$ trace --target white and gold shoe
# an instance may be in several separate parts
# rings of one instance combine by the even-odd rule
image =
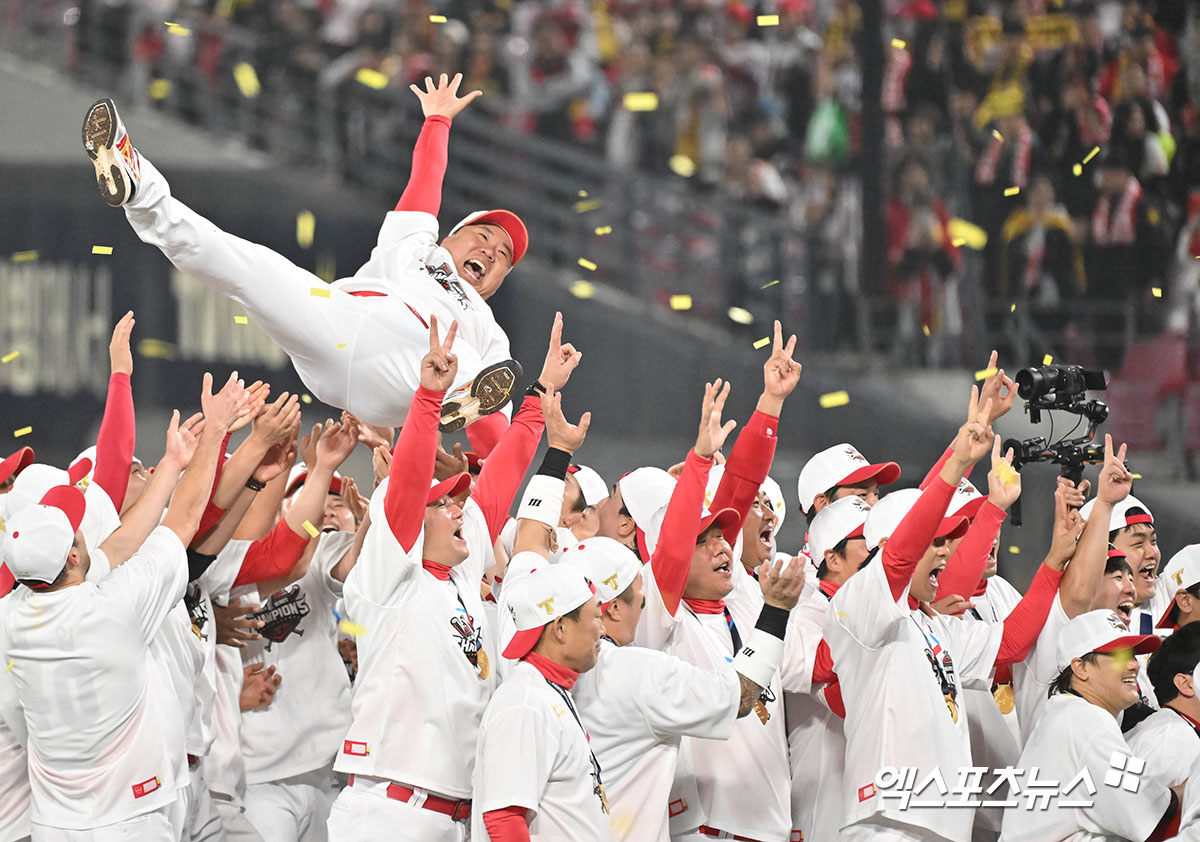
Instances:
[[[486,367],[471,381],[453,390],[444,399],[439,428],[443,433],[455,432],[484,416],[499,411],[511,401],[512,394],[523,374],[521,364],[511,359]]]
[[[96,169],[98,187],[105,201],[113,207],[121,207],[133,198],[140,183],[140,157],[135,149],[111,99],[105,98],[92,105],[85,118],[82,131],[83,144]]]

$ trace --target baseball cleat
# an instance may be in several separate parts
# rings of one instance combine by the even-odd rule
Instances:
[[[83,144],[96,169],[98,187],[105,201],[113,207],[121,207],[133,198],[140,183],[140,159],[111,99],[105,98],[92,105],[85,118],[82,131]]]
[[[471,381],[457,388],[449,394],[443,404],[439,429],[444,433],[455,432],[482,417],[500,410],[511,401],[513,391],[523,374],[521,365],[515,360],[510,359],[485,368]]]

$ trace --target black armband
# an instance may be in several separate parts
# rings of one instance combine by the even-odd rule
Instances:
[[[571,454],[563,450],[551,446],[547,451],[540,466],[536,472],[537,475],[545,475],[564,481],[570,464]]]
[[[784,638],[790,612],[772,605],[764,603],[756,623],[756,628],[782,640]]]

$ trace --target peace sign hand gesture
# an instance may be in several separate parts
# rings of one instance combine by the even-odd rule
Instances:
[[[973,386],[965,423],[961,426],[952,445],[953,453],[946,463],[941,473],[942,479],[952,486],[956,486],[969,468],[977,463],[991,451],[993,446],[993,435],[989,419],[992,409],[992,399],[988,398],[981,406],[978,387]]]
[[[429,329],[430,350],[421,362],[420,373],[420,386],[432,391],[445,392],[452,388],[458,367],[457,356],[451,352],[458,326],[457,321],[453,321],[443,343],[439,340],[437,317],[431,315]]]

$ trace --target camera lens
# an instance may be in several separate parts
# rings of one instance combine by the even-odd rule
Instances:
[[[1044,368],[1028,368],[1020,370],[1015,377],[1018,387],[1018,393],[1021,398],[1027,400],[1033,399],[1046,393],[1049,384]]]

